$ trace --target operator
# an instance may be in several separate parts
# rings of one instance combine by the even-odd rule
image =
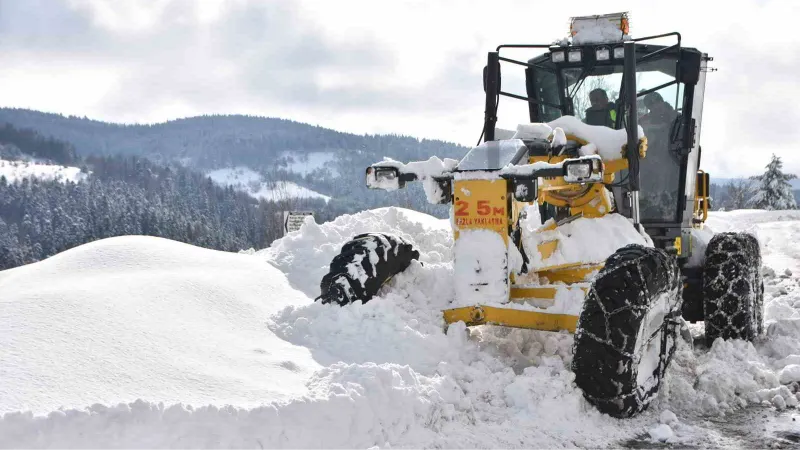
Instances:
[[[591,106],[585,110],[585,117],[584,122],[590,125],[604,126],[614,128],[616,120],[616,105],[608,100],[608,96],[605,90],[600,87],[591,91],[589,95]]]
[[[646,127],[654,125],[670,125],[676,119],[678,114],[670,104],[663,100],[663,98],[658,92],[653,92],[646,95],[644,99],[644,103],[649,112],[640,119],[640,122],[642,126]]]

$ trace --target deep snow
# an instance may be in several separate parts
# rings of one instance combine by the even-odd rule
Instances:
[[[580,447],[616,446],[632,437],[701,447],[725,442],[706,422],[764,401],[772,408],[789,407],[798,400],[791,384],[800,361],[800,266],[800,244],[791,237],[800,229],[800,212],[714,212],[709,222],[715,230],[752,230],[762,242],[765,266],[767,335],[755,343],[717,341],[710,350],[681,343],[660,395],[648,411],[633,420],[616,420],[600,414],[585,402],[572,382],[570,334],[474,327],[469,335],[457,324],[444,334],[440,312],[453,298],[450,223],[400,208],[386,208],[338,218],[321,226],[310,221],[263,251],[249,254],[226,254],[154,238],[129,237],[104,240],[74,249],[41,262],[0,273],[0,413],[0,447],[58,446],[147,447]],[[392,231],[417,245],[423,261],[396,277],[373,302],[343,308],[311,302],[331,259],[351,236],[365,231]]]

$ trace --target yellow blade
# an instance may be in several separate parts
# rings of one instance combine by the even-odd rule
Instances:
[[[447,324],[463,321],[469,326],[482,325],[486,324],[548,331],[557,331],[566,330],[574,334],[577,325],[578,317],[564,314],[548,314],[535,311],[502,308],[479,305],[444,310],[444,319]]]

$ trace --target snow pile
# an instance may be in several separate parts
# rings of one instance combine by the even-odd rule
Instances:
[[[794,365],[800,363],[800,281],[794,274],[800,267],[800,245],[794,237],[800,232],[800,211],[768,211],[742,210],[727,212],[712,212],[708,221],[714,231],[746,231],[754,234],[760,241],[763,254],[765,294],[764,316],[766,327],[765,335],[752,343],[737,340],[731,341],[716,340],[708,351],[678,351],[671,367],[664,393],[673,407],[690,414],[723,415],[752,404],[768,404],[780,409],[797,405],[800,399],[794,379],[796,369]],[[692,326],[696,335],[702,333],[702,323]]]
[[[542,229],[552,224],[552,219],[541,226],[538,214],[529,214],[522,224],[529,232],[523,234],[523,247],[530,260],[528,267],[535,271],[547,267],[565,264],[580,263],[594,263],[603,262],[618,249],[629,243],[634,243],[646,246],[653,246],[646,242],[644,237],[638,233],[627,218],[617,214],[612,214],[596,219],[580,218],[549,231],[536,232],[533,230]],[[557,240],[558,244],[552,255],[544,259],[537,249],[540,244]]]
[[[254,198],[261,198],[265,200],[278,202],[298,198],[317,198],[329,201],[330,197],[299,185],[290,181],[265,182],[260,174],[245,166],[238,166],[231,168],[220,169],[207,173],[208,177],[221,186],[231,186],[238,190],[244,191]]]
[[[79,167],[55,165],[36,163],[25,161],[12,161],[0,160],[0,177],[5,177],[8,183],[14,183],[22,180],[26,178],[34,178],[42,180],[54,180],[64,182],[71,182],[76,183],[85,180],[88,174],[82,173]]]
[[[615,160],[623,157],[623,148],[627,143],[627,132],[623,129],[617,130],[603,126],[587,125],[574,116],[563,116],[546,124],[542,123],[519,124],[513,139],[546,139],[554,133],[554,129],[562,129],[566,135],[571,135],[586,142],[579,152],[582,156],[598,154],[605,160]],[[643,129],[639,125],[639,139],[645,136]]]
[[[287,286],[284,275],[267,263],[248,256],[208,250],[160,238],[131,236],[107,239],[80,246],[34,264],[0,272],[0,374],[0,413],[19,410],[45,413],[61,407],[83,407],[99,402],[107,405],[138,400],[184,402],[197,405],[227,403],[253,407],[270,400],[284,400],[305,392],[304,379],[319,367],[304,348],[294,346],[264,331],[269,316],[288,304],[307,304],[311,300]]]
[[[400,208],[387,208],[346,216],[325,224],[306,223],[264,251],[251,255],[221,253],[154,238],[116,238],[85,245],[44,261],[0,273],[0,317],[10,318],[0,330],[0,409],[0,447],[355,447],[620,447],[634,437],[688,447],[704,437],[707,417],[727,414],[744,405],[765,402],[775,408],[789,408],[797,402],[794,380],[800,360],[800,285],[791,264],[797,264],[800,245],[791,236],[800,214],[765,213],[711,214],[714,228],[752,229],[765,245],[767,334],[756,342],[718,341],[709,349],[691,349],[681,341],[659,396],[647,412],[631,420],[616,420],[600,414],[583,399],[571,371],[572,335],[481,326],[467,330],[460,322],[444,333],[441,312],[456,298],[449,222]],[[342,307],[311,302],[328,265],[345,241],[366,231],[392,232],[411,240],[420,252],[420,260],[389,282],[371,302]],[[606,245],[598,237],[585,247]]]
[[[411,210],[391,207],[365,211],[357,214],[339,216],[334,220],[321,225],[316,223],[311,219],[307,219],[300,229],[273,243],[270,248],[257,253],[268,260],[286,274],[293,287],[313,298],[319,295],[319,282],[328,271],[331,260],[338,254],[344,244],[357,235],[369,232],[388,232],[396,234],[414,244],[415,248],[428,250],[421,253],[420,260],[425,263],[439,263],[452,260],[452,233],[448,220],[437,218]]]

